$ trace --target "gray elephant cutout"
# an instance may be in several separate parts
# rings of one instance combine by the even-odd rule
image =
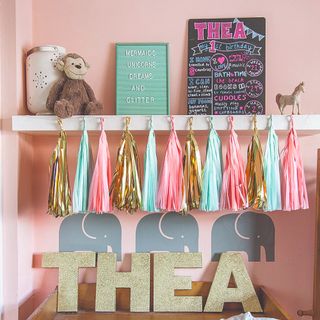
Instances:
[[[198,252],[199,231],[196,219],[191,215],[181,215],[175,212],[170,212],[161,215],[157,213],[147,215],[140,220],[137,226],[136,233],[136,252],[154,252],[158,251],[181,252]]]
[[[218,261],[221,253],[228,251],[243,251],[247,253],[249,261],[261,261],[261,247],[265,248],[266,258],[267,261],[275,261],[275,228],[272,219],[266,214],[251,212],[246,212],[241,214],[227,214],[217,219],[213,225],[211,234],[212,254],[212,261]]]
[[[117,260],[121,260],[121,226],[119,220],[115,215],[108,213],[99,214],[91,213],[84,214],[78,213],[80,214],[73,214],[65,218],[60,225],[59,238],[59,252],[78,251],[111,252],[117,253]]]

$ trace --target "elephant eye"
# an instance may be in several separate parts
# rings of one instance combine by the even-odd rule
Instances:
[[[71,64],[74,65],[74,63]]]

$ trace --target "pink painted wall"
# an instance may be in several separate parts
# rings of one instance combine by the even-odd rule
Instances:
[[[277,113],[274,97],[280,91],[284,93],[290,92],[299,81],[304,80],[306,84],[306,92],[303,97],[303,112],[308,113],[319,113],[315,104],[318,90],[317,76],[320,72],[320,67],[317,61],[320,45],[317,41],[320,24],[318,17],[320,2],[316,0],[311,0],[306,3],[289,1],[291,0],[259,2],[252,0],[243,0],[233,1],[231,5],[216,0],[154,1],[143,0],[137,1],[123,0],[113,1],[93,0],[89,2],[84,0],[33,0],[33,46],[49,43],[65,46],[69,52],[74,51],[83,55],[93,65],[86,79],[95,90],[97,97],[103,102],[105,114],[115,114],[115,57],[114,42],[170,42],[170,76],[171,114],[185,114],[186,108],[187,19],[192,18],[233,17],[265,16],[267,21],[267,113]],[[276,213],[270,214],[276,225],[276,261],[272,263],[247,263],[251,276],[255,283],[265,285],[294,318],[297,308],[308,309],[312,307],[312,290],[315,190],[316,150],[320,146],[319,136],[301,136],[301,141],[311,206],[309,211],[293,213]],[[46,215],[48,176],[48,161],[57,138],[53,136],[34,136],[32,141],[34,161],[28,164],[33,165],[32,180],[33,193],[28,201],[20,194],[19,202],[31,206],[33,213],[32,217],[33,225],[29,226],[29,220],[21,220],[24,230],[30,230],[34,239],[33,253],[58,250],[58,233],[60,220]],[[31,270],[29,262],[30,257],[19,251],[19,258],[29,267],[21,269],[20,277],[27,280],[21,284],[19,293],[21,297],[32,288],[34,296],[33,303],[38,304],[55,287],[57,280],[57,271],[40,269],[37,257],[34,259],[35,273],[31,287],[27,273]],[[210,262],[210,237],[212,224],[221,214],[206,214],[197,212],[193,214],[199,223],[200,235],[200,250],[203,254],[203,269],[188,271],[194,279],[212,280],[216,264]],[[134,234],[136,225],[143,214],[129,215],[120,212],[119,216],[123,230],[123,252],[128,253],[134,251]],[[69,150],[70,176],[73,181],[79,136],[69,138]],[[115,153],[120,137],[119,133],[108,135],[113,164],[115,160]],[[162,162],[167,136],[162,134],[158,139],[159,162]],[[137,136],[140,155],[142,157],[146,140],[145,134]],[[95,281],[94,271],[87,271],[82,274],[82,280]],[[249,139],[248,135],[240,138],[244,157]],[[198,138],[203,158],[206,136],[202,135]],[[128,270],[128,259],[126,255],[124,262],[119,266],[121,270]],[[91,139],[95,148],[97,140],[96,134]],[[283,136],[280,142],[282,147],[284,143]],[[184,137],[180,135],[182,144]]]
[[[21,204],[28,194],[24,193],[18,201],[20,184],[18,179],[27,177],[26,173],[30,171],[30,159],[28,151],[32,152],[32,145],[25,140],[19,138],[18,134],[11,131],[11,116],[20,112],[24,111],[24,49],[31,46],[32,32],[32,0],[16,0],[14,1],[1,1],[0,31],[1,65],[1,130],[0,134],[1,142],[1,198],[1,220],[3,227],[3,280],[0,285],[3,292],[3,308],[1,312],[1,319],[8,320],[18,319],[18,300],[33,289],[31,278],[32,273],[30,260],[32,260],[33,244],[32,240],[33,226],[32,220],[21,220],[21,215],[29,214],[32,203],[29,203],[29,208],[21,208]],[[25,152],[28,158],[20,163],[20,150]],[[29,257],[24,256],[23,252],[29,252]],[[23,241],[19,238],[19,234],[24,237]]]
[[[30,188],[32,179],[32,172],[29,167],[32,167],[34,150],[33,143],[33,136],[19,135],[19,139],[18,196],[18,207],[17,236],[18,248],[17,252],[18,258],[18,278],[17,301],[19,307],[18,316],[21,320],[35,308],[33,301],[33,286],[34,270],[32,270],[32,253],[34,249],[34,239],[33,204],[30,200],[32,196],[32,188]],[[16,74],[17,81],[16,88],[17,104],[20,113],[25,111],[25,90],[25,69],[24,65],[26,53],[32,43],[32,39],[33,35],[32,30],[33,17],[32,10],[32,0],[16,0],[16,63],[17,67]]]

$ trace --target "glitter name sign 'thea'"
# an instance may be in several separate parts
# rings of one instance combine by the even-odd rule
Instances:
[[[153,254],[153,312],[222,312],[225,302],[241,302],[245,312],[262,312],[261,306],[243,261],[240,253],[228,252],[222,254],[210,290],[204,309],[202,309],[202,296],[175,296],[175,290],[187,290],[192,288],[192,281],[190,276],[175,276],[173,271],[177,268],[202,268],[202,253],[168,253],[162,252]],[[49,268],[59,268],[58,303],[58,312],[76,312],[78,308],[78,276],[79,268],[97,267],[97,273],[95,312],[116,312],[116,288],[130,288],[130,312],[150,312],[150,253],[132,253],[131,258],[131,272],[116,272],[116,254],[112,253],[78,252],[59,252],[55,253],[44,253],[42,261],[42,267]],[[229,288],[229,282],[232,275],[236,284],[236,288]]]

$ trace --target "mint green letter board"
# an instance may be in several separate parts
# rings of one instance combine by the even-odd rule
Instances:
[[[136,44],[132,43],[124,44],[116,44],[116,115],[131,115],[135,114],[146,115],[164,115],[169,114],[169,94],[168,71],[168,45],[164,43],[156,43]]]

